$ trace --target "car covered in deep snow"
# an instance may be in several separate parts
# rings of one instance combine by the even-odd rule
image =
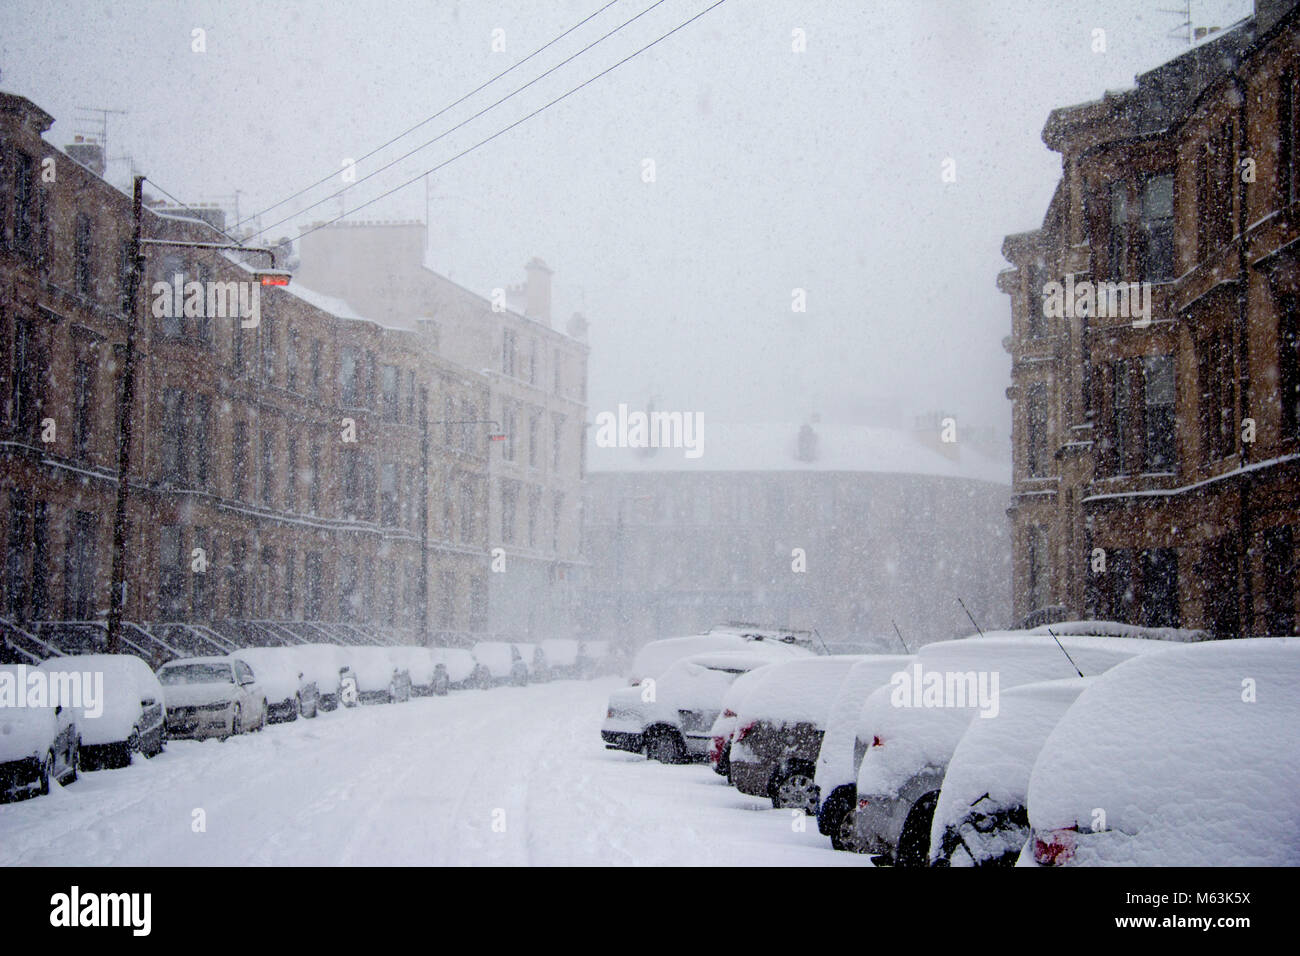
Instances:
[[[27,693],[29,677],[37,668],[24,665],[0,665],[0,686],[6,696],[13,694],[14,698],[0,707],[0,798],[6,799],[31,794],[48,794],[53,784],[75,781],[79,766],[79,732],[73,708],[59,706],[29,706]]]
[[[77,708],[76,718],[81,742],[81,766],[87,770],[130,765],[136,752],[151,758],[164,750],[166,736],[165,692],[157,677],[144,660],[131,654],[88,654],[51,658],[40,664],[41,670],[52,673],[60,671],[102,675],[102,700],[94,705],[95,716],[90,716],[85,707]]]
[[[997,720],[973,720],[954,751],[943,780],[931,826],[930,861],[931,866],[981,867],[1014,865],[1029,835],[1026,805],[1028,785],[1035,759],[1052,729],[1094,678],[1073,678],[1027,684],[1002,691]]]
[[[315,684],[318,695],[318,709],[325,711],[333,711],[340,705],[344,674],[347,664],[344,648],[338,645],[322,643],[312,643],[283,648],[287,655],[301,671],[304,679]]]
[[[349,648],[347,654],[348,666],[344,674],[345,681],[350,677],[355,683],[356,703],[391,703],[407,701],[411,695],[411,679],[409,671],[403,666],[401,653],[393,653],[398,649],[388,646],[357,646]]]
[[[475,686],[476,672],[479,667],[469,649],[446,647],[433,647],[428,649],[435,662],[446,670],[450,689],[460,689]]]
[[[507,642],[490,641],[476,643],[472,650],[475,661],[485,670],[491,685],[511,684],[517,686],[525,686],[528,682],[528,667],[516,646]]]
[[[747,649],[700,654],[677,661],[657,679],[646,680],[638,686],[618,689],[611,694],[601,735],[608,748],[640,753],[665,763],[678,763],[705,758],[711,739],[711,728],[720,713],[725,692],[740,675],[775,661],[810,655],[804,649],[787,645],[754,643]]]
[[[738,676],[727,690],[722,699],[720,712],[710,729],[707,756],[710,765],[714,772],[730,780],[730,749],[732,736],[736,728],[737,708],[746,693],[760,682],[767,669],[774,665],[768,664]]]
[[[581,676],[579,659],[581,647],[579,641],[575,639],[556,638],[543,640],[539,646],[544,657],[549,675],[552,679],[574,679]]]
[[[529,682],[543,682],[549,680],[550,676],[546,657],[539,644],[523,642],[513,645],[525,665]]]
[[[250,666],[238,656],[182,658],[164,664],[156,673],[163,688],[166,711],[166,729],[168,737],[218,737],[222,739],[251,730],[261,730],[267,722],[268,701]]]
[[[399,666],[405,668],[409,676],[411,687],[411,693],[415,696],[441,696],[449,693],[450,681],[447,668],[429,648],[409,645],[399,645],[391,648],[390,653],[396,660]]]
[[[1278,637],[1196,643],[1124,662],[1094,680],[1053,728],[1033,765],[1028,788],[1028,812],[1031,835],[1019,862],[1048,865],[1217,866],[1298,866],[1300,857],[1300,638]]]
[[[915,659],[909,655],[869,655],[854,665],[845,677],[830,706],[815,769],[814,783],[820,798],[817,813],[819,831],[831,838],[832,846],[840,851],[852,849],[852,816],[856,806],[856,782],[858,766],[865,748],[858,743],[862,735],[859,719],[867,701],[874,692],[887,685],[894,674],[906,669]]]
[[[1086,676],[1095,676],[1135,655],[1166,652],[1180,644],[1120,637],[1068,636],[1034,635],[1021,632],[992,632],[982,636],[929,644],[917,651],[915,663],[892,679],[888,695],[874,694],[868,703],[878,710],[869,716],[873,738],[863,757],[857,780],[857,805],[853,819],[855,843],[879,865],[927,866],[932,818],[948,762],[972,719],[997,719],[1001,691],[1022,684],[1077,676],[1076,664]]]
[[[787,808],[815,812],[819,799],[814,780],[816,764],[831,704],[852,667],[864,659],[859,656],[819,656],[776,664],[765,669],[764,677],[739,703],[730,752],[730,781],[743,794],[770,798],[774,808]]]
[[[268,722],[275,723],[292,721],[300,717],[309,718],[316,717],[320,695],[315,681],[309,677],[291,648],[254,647],[240,649],[232,654],[245,661],[252,669],[268,700]]]

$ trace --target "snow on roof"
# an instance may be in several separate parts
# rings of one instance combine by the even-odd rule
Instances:
[[[595,442],[598,428],[588,428],[588,472],[723,472],[746,471],[769,472],[792,471],[893,473],[967,478],[1009,485],[1011,476],[1010,455],[1004,460],[989,458],[960,440],[949,447],[954,451],[951,457],[926,444],[910,431],[876,426],[817,425],[812,428],[817,437],[815,457],[804,461],[797,456],[799,427],[788,423],[746,424],[715,423],[703,421],[701,455],[688,459],[683,448],[598,447]]]
[[[363,321],[373,321],[361,315],[348,303],[344,300],[321,293],[303,286],[292,280],[288,286],[280,287],[282,291],[294,296],[320,310],[339,318]]]

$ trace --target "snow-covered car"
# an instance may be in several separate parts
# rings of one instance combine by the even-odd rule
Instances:
[[[820,799],[817,812],[819,832],[831,838],[832,846],[840,851],[852,849],[852,818],[856,805],[856,777],[863,748],[858,745],[860,715],[869,697],[880,688],[886,686],[894,674],[907,668],[914,659],[909,655],[869,655],[851,668],[835,695],[828,712],[825,731],[818,754],[814,779]]]
[[[350,676],[355,682],[357,703],[393,703],[409,700],[411,693],[411,676],[392,652],[395,648],[376,646],[356,646],[348,649],[347,659],[349,663],[344,675],[345,680]]]
[[[434,647],[428,649],[435,662],[446,668],[450,689],[459,689],[474,686],[477,664],[471,652],[464,648]]]
[[[677,661],[656,680],[648,680],[636,687],[620,688],[611,694],[601,734],[607,748],[641,753],[665,763],[678,763],[705,758],[711,738],[711,728],[721,711],[725,692],[740,675],[779,659],[808,655],[806,651],[781,644],[767,645],[755,643],[747,649],[700,654]]]
[[[769,664],[754,669],[736,678],[724,695],[721,703],[722,709],[710,729],[710,739],[707,751],[708,762],[715,773],[729,779],[731,739],[736,726],[737,708],[746,693],[758,684],[768,669],[773,665]]]
[[[742,793],[770,798],[774,808],[801,809],[814,814],[819,801],[814,779],[817,759],[831,703],[851,668],[864,658],[857,656],[822,656],[771,665],[762,680],[740,700],[730,754],[730,781]]]
[[[320,643],[284,647],[286,654],[302,672],[303,678],[315,684],[318,694],[318,709],[329,712],[334,710],[341,704],[342,675],[347,663],[343,648],[337,645]]]
[[[1001,694],[998,718],[989,720],[973,720],[952,755],[940,791],[931,828],[930,859],[931,866],[1014,866],[1029,833],[1026,805],[1028,785],[1035,759],[1052,729],[1094,678],[1075,678],[1027,684],[1008,689]]]
[[[8,799],[33,793],[48,794],[52,783],[69,783],[76,780],[79,766],[79,730],[73,708],[58,706],[28,706],[27,693],[29,676],[36,668],[20,665],[0,665],[0,686],[6,685],[15,697],[0,708],[0,798]]]
[[[585,680],[598,675],[613,674],[617,673],[617,658],[611,651],[611,644],[608,640],[581,641],[578,662],[578,675]]]
[[[485,669],[492,685],[511,684],[517,686],[525,686],[528,681],[528,669],[515,645],[507,642],[490,641],[476,643],[472,651],[475,661]]]
[[[1019,862],[1029,865],[1240,866],[1300,866],[1300,659],[1300,638],[1255,638],[1191,644],[1124,662],[1093,681],[1052,729],[1033,766],[1027,791],[1031,836]]]
[[[396,661],[399,667],[405,669],[409,676],[413,696],[447,695],[450,685],[450,680],[447,668],[429,648],[418,646],[400,645],[390,649],[390,654]]]
[[[260,730],[266,725],[268,701],[250,666],[237,656],[215,657],[180,658],[165,664],[156,672],[163,689],[166,712],[166,732],[169,737],[218,737],[222,739],[251,730]]]
[[[709,633],[666,638],[649,642],[642,646],[635,655],[628,674],[628,686],[639,686],[643,680],[656,678],[678,661],[702,653],[746,650],[754,644],[736,633]],[[587,642],[584,648],[590,655],[596,642]]]
[[[873,737],[859,767],[853,840],[879,864],[923,867],[928,864],[930,831],[940,788],[950,757],[973,719],[996,719],[1002,690],[1028,683],[1077,676],[1076,664],[1085,676],[1094,676],[1138,654],[1161,653],[1180,645],[1165,642],[1115,637],[1063,636],[1059,643],[1050,635],[1033,635],[1022,632],[993,632],[979,637],[933,643],[920,648],[913,665],[890,680],[889,695],[874,694],[868,703],[879,710],[869,716]]]
[[[514,646],[527,670],[527,678],[529,682],[542,682],[550,679],[546,658],[539,645],[534,643],[515,643]]]
[[[552,679],[573,679],[581,676],[579,661],[580,643],[575,639],[544,639],[540,644],[540,648],[545,658],[548,671]]]
[[[251,667],[255,678],[262,687],[268,701],[268,722],[275,723],[292,721],[300,717],[311,718],[316,716],[319,703],[319,692],[314,679],[309,678],[290,648],[241,648],[231,656],[237,656]]]
[[[89,714],[86,707],[79,707],[75,716],[81,741],[81,766],[87,770],[128,766],[137,752],[151,758],[164,750],[166,736],[164,691],[157,677],[145,661],[133,655],[86,654],[51,658],[41,664],[41,670],[51,673],[61,672],[87,674],[102,675],[102,700],[93,704],[94,717]]]

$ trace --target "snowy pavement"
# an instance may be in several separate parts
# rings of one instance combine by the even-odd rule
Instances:
[[[122,770],[95,771],[45,797],[0,806],[0,864],[7,865],[658,865],[870,865],[866,858],[832,851],[813,820],[739,794],[705,766],[664,766],[633,755],[605,750],[598,732],[608,693],[622,681],[608,679],[589,682],[565,681],[520,688],[505,687],[331,713],[225,741],[170,741],[166,753]],[[200,817],[207,829],[194,832]]]

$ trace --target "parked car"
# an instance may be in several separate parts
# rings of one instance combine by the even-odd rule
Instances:
[[[164,691],[166,711],[166,732],[169,737],[218,737],[223,739],[252,730],[261,730],[267,722],[268,701],[250,666],[238,656],[183,658],[164,664],[156,673]]]
[[[163,751],[166,739],[165,696],[160,682],[147,663],[134,655],[87,654],[51,658],[42,663],[41,669],[48,672],[65,671],[102,674],[102,700],[95,704],[96,716],[88,716],[85,707],[78,708],[75,716],[81,743],[80,759],[82,768],[88,770],[128,766],[137,752],[149,758]]]
[[[707,752],[707,757],[713,771],[730,780],[730,749],[732,736],[736,726],[737,708],[746,693],[758,684],[773,664],[768,664],[738,676],[727,690],[722,699],[722,709],[710,729],[710,740]]]
[[[808,653],[799,649],[777,644],[768,646],[755,643],[748,650],[700,654],[676,662],[656,680],[638,687],[620,688],[611,694],[601,736],[608,748],[640,753],[664,763],[680,763],[705,759],[711,738],[711,727],[721,711],[721,703],[726,691],[739,676],[773,661]]]
[[[411,680],[409,671],[402,667],[392,653],[393,648],[377,646],[358,646],[349,648],[348,653],[349,665],[344,674],[345,681],[350,676],[356,683],[357,703],[394,703],[409,700],[411,693]]]
[[[476,662],[484,668],[492,685],[511,684],[517,686],[525,686],[528,681],[528,668],[515,645],[505,642],[492,641],[475,643],[472,652]]]
[[[1030,833],[1026,807],[1029,779],[1034,762],[1049,733],[1093,678],[1075,678],[1027,684],[1002,691],[997,720],[973,720],[957,746],[948,765],[937,802],[930,837],[930,866],[995,867],[1014,865]]]
[[[243,648],[233,654],[250,665],[268,700],[268,722],[275,723],[293,721],[299,717],[312,718],[317,714],[320,695],[315,680],[309,677],[291,648]]]
[[[575,679],[581,676],[579,659],[580,643],[575,639],[549,639],[541,641],[540,648],[545,657],[548,670],[552,679]]]
[[[79,767],[80,734],[73,709],[57,706],[0,706],[0,796],[5,799],[34,794],[48,794],[53,783],[70,783],[76,780]],[[8,683],[16,694],[26,695],[28,675],[34,669],[23,665],[0,665],[0,682]]]
[[[815,783],[816,763],[832,701],[853,666],[864,659],[860,656],[820,656],[777,664],[765,669],[765,677],[740,700],[730,754],[730,779],[737,790],[748,795],[769,797],[774,808],[800,809],[813,814],[820,800]]]
[[[886,687],[894,674],[906,669],[915,659],[909,655],[871,655],[852,666],[831,703],[817,760],[814,782],[820,797],[817,813],[819,832],[830,837],[833,848],[840,850],[853,850],[853,814],[856,808],[856,778],[861,755],[866,750],[858,742],[861,713],[869,697],[881,687]]]
[[[450,680],[447,668],[428,647],[401,645],[390,649],[390,656],[394,657],[399,668],[404,668],[408,672],[411,684],[411,691],[414,696],[447,695],[450,685]]]
[[[475,686],[476,671],[479,667],[470,651],[462,648],[436,647],[429,649],[435,661],[446,669],[450,689],[460,689]]]
[[[695,655],[712,652],[745,651],[758,643],[733,632],[709,632],[709,633],[661,639],[649,642],[639,649],[633,659],[628,676],[629,686],[638,686],[646,679],[653,679],[664,673],[676,662]],[[594,653],[595,642],[587,642],[583,649],[590,655]],[[762,642],[765,646],[778,647],[789,647],[776,642]],[[799,651],[791,648],[791,657],[798,655]]]
[[[600,675],[612,675],[618,673],[620,658],[611,652],[610,642],[605,640],[581,641],[578,659],[578,676],[582,679],[588,679]]]
[[[326,712],[335,710],[341,704],[342,675],[347,665],[343,648],[334,644],[316,643],[288,647],[284,649],[287,655],[302,672],[304,678],[315,684],[318,694],[318,709]]]
[[[547,660],[539,645],[534,643],[515,643],[514,646],[526,668],[528,682],[543,682],[551,679],[547,664]]]
[[[1086,676],[1094,676],[1123,661],[1140,654],[1165,652],[1179,644],[1120,637],[1062,636],[1060,647],[1051,635],[1032,635],[1022,632],[994,632],[978,637],[929,644],[920,649],[906,676],[890,683],[890,695],[873,694],[870,703],[882,709],[869,717],[874,736],[862,760],[857,781],[858,804],[854,816],[854,840],[879,865],[926,866],[929,859],[929,840],[935,806],[949,759],[972,719],[996,718],[1001,690],[1028,683],[1076,676],[1076,664]]]
[[[1160,654],[1131,659],[1096,678],[1052,729],[1034,764],[1027,789],[1031,836],[1019,862],[1030,865],[1233,866],[1300,866],[1300,706],[1300,638],[1257,638],[1182,645]]]

